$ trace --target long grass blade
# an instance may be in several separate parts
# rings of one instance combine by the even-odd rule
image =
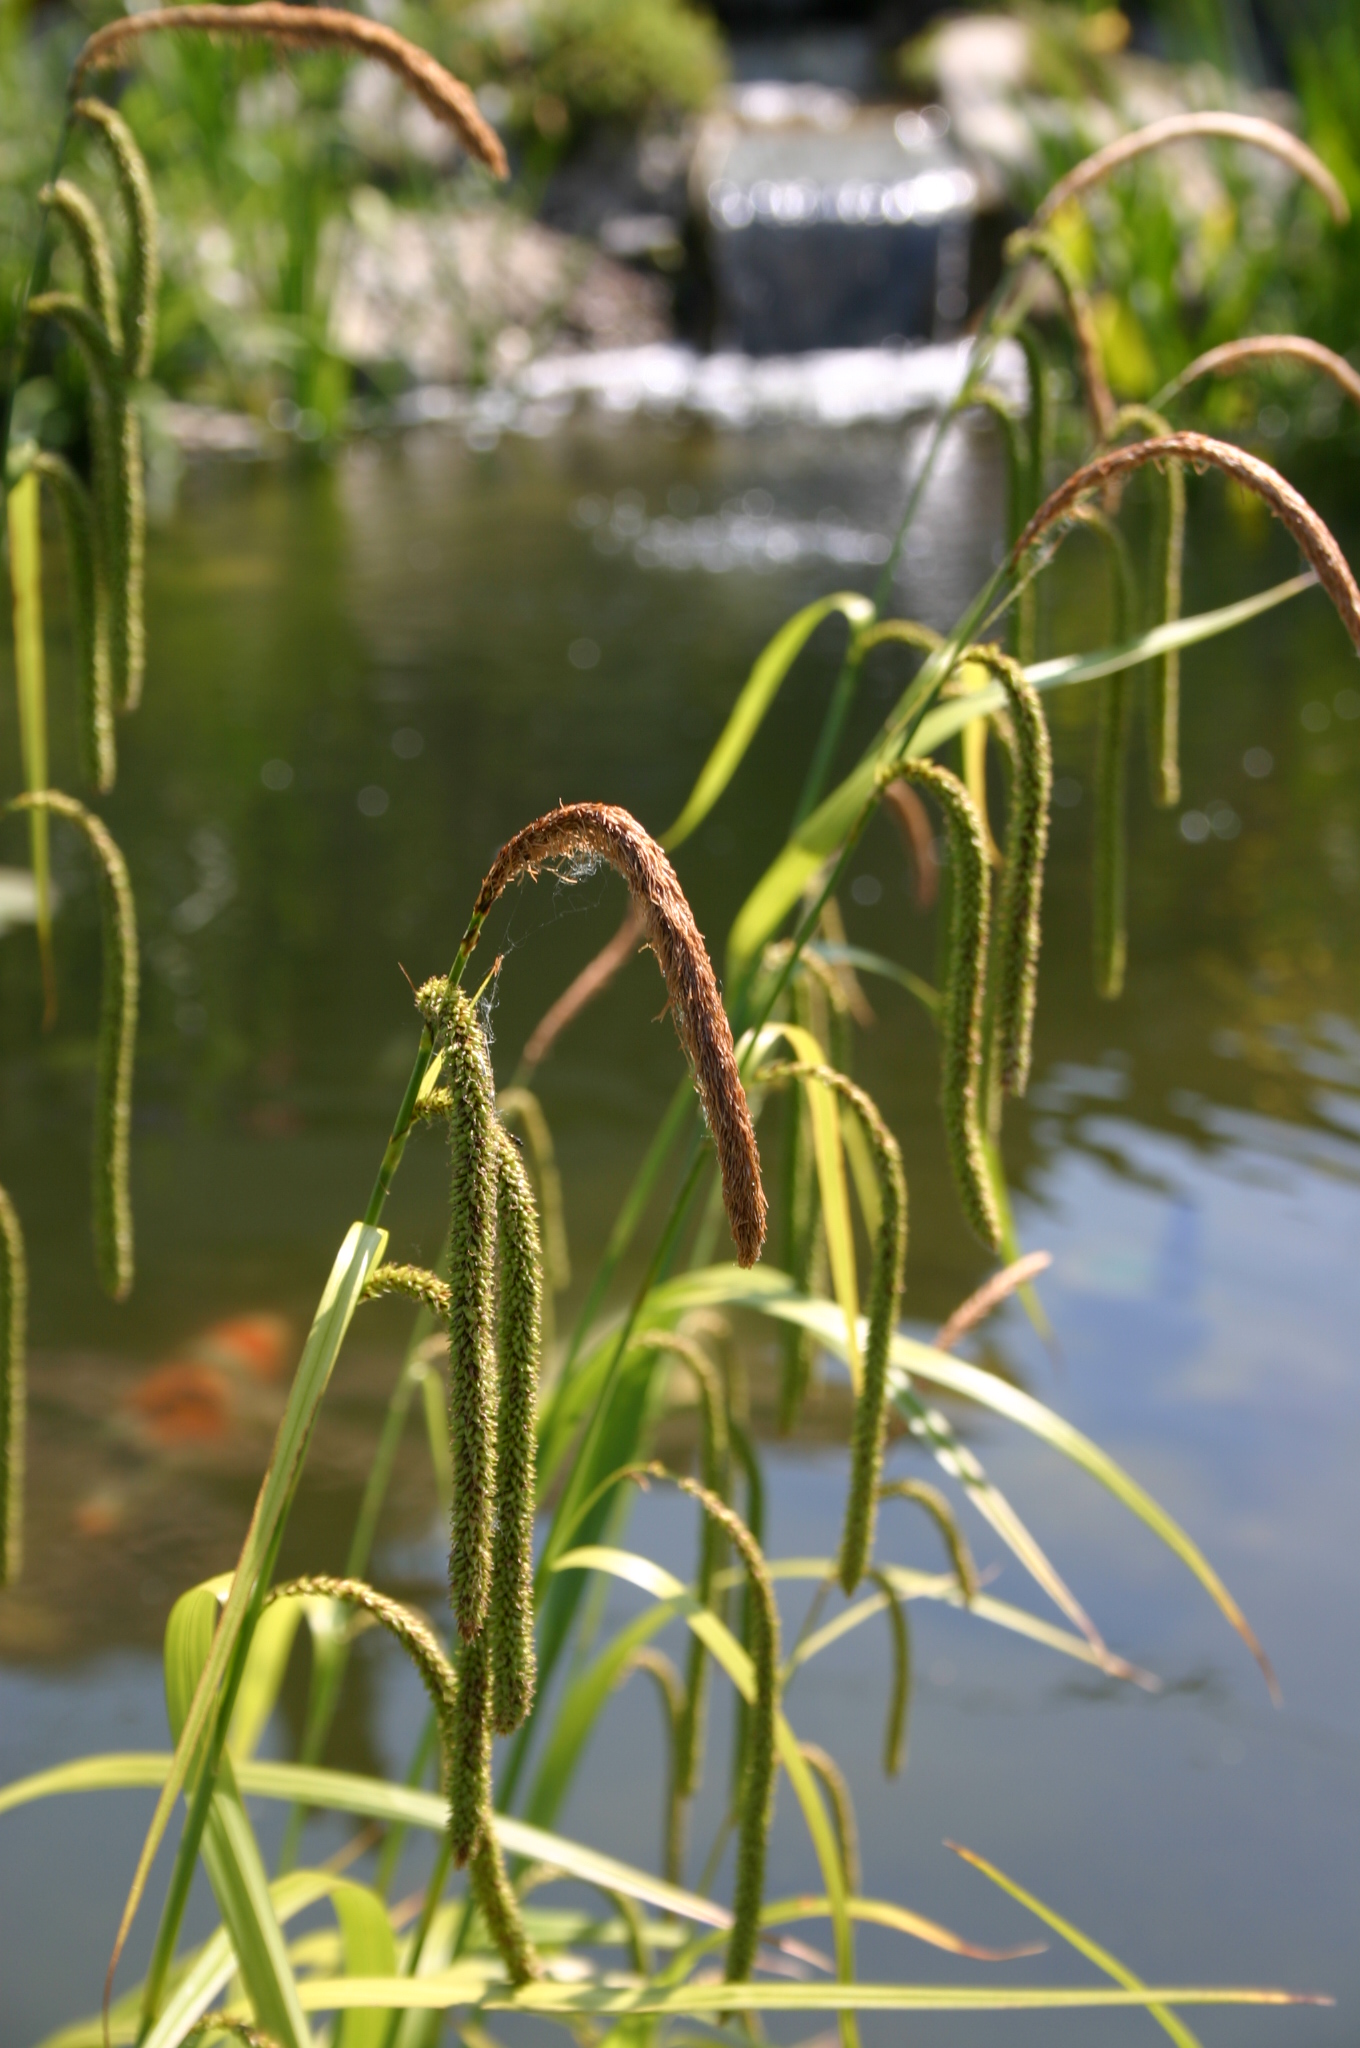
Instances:
[[[1335,2002],[1327,1995],[1267,1987],[1159,1986],[1141,1989],[1000,1987],[913,1984],[786,1982],[692,1983],[676,1989],[540,1982],[515,1989],[485,1986],[482,2009],[554,2016],[668,2015],[697,2017],[728,2012],[972,2012],[1124,2010],[1156,2006],[1330,2006]],[[466,1965],[444,1975],[413,1979],[316,1979],[299,1987],[305,2008],[315,2011],[375,2006],[441,2011],[473,2001],[485,1979]]]
[[[233,1776],[230,1758],[224,1754],[219,1763],[202,1841],[202,1859],[229,1935],[242,1979],[259,2022],[282,2048],[310,2048],[310,2031],[301,2008],[282,1933],[270,1899],[268,1881],[252,1829]],[[166,1627],[164,1654],[166,1701],[172,1736],[179,1738],[202,1670],[207,1661],[230,1581],[220,1577],[195,1587],[176,1602]]]
[[[757,659],[725,725],[677,819],[662,837],[662,844],[671,852],[688,838],[714,807],[738,768],[796,658],[818,625],[834,612],[843,615],[853,630],[868,623],[874,614],[870,601],[858,593],[842,592],[817,601],[798,612],[783,625]]]
[[[25,787],[30,793],[48,788],[47,710],[42,599],[42,560],[38,474],[30,468],[9,491],[7,501],[18,717]],[[57,989],[53,948],[49,818],[44,810],[35,808],[29,819],[30,847],[37,907],[36,925],[44,998],[44,1028],[52,1026],[57,1014]]]
[[[1145,1990],[1141,1980],[1108,1951],[981,1856],[959,1844],[947,1841],[946,1846],[1022,1905],[1103,1972],[1129,1990]],[[1150,2014],[1180,2048],[1199,2048],[1198,2038],[1164,2006],[1151,2006]]]
[[[354,1224],[346,1235],[322,1294],[233,1578],[232,1587],[178,1739],[173,1763],[158,1800],[123,1909],[106,1980],[105,2002],[175,1803],[203,1748],[212,1746],[221,1693],[250,1612],[261,1589],[261,1576],[274,1551],[301,1466],[317,1411],[368,1275],[386,1250],[387,1232],[373,1226]],[[153,2021],[175,1940],[197,1848],[186,1826],[175,1873],[183,1874],[177,1897],[173,1887],[157,1948],[162,1982],[149,1981],[150,2002],[144,2018]]]

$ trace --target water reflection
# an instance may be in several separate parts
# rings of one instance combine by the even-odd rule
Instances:
[[[135,1160],[142,1272],[127,1310],[101,1302],[68,1218],[83,1213],[97,942],[89,876],[61,853],[63,1024],[40,1044],[31,938],[17,929],[2,946],[5,1167],[33,1236],[35,1346],[29,1579],[0,1606],[0,1777],[95,1748],[164,1742],[156,1645],[175,1591],[232,1561],[269,1431],[270,1386],[230,1381],[223,1429],[189,1455],[129,1460],[128,1424],[227,1317],[305,1318],[379,1150],[413,1042],[408,985],[445,961],[490,851],[534,810],[591,794],[624,802],[655,828],[674,815],[756,649],[796,604],[874,573],[813,547],[706,575],[703,547],[651,564],[647,536],[774,530],[887,534],[903,487],[901,440],[785,430],[741,440],[636,423],[475,451],[432,428],[327,469],[199,472],[152,552],[152,671],[110,815],[138,883],[148,965]],[[1081,1920],[1148,1976],[1261,1979],[1360,1992],[1349,1929],[1357,1808],[1354,1338],[1360,1222],[1360,1002],[1355,953],[1360,736],[1342,638],[1314,595],[1186,661],[1185,813],[1165,818],[1134,802],[1130,994],[1114,1009],[1095,1002],[1088,974],[1091,694],[1051,698],[1059,776],[1033,1095],[1008,1134],[1025,1244],[1050,1248],[1051,1353],[1012,1312],[979,1343],[1131,1467],[1207,1548],[1270,1647],[1288,1703],[1274,1716],[1245,1655],[1188,1579],[1108,1501],[1026,1439],[971,1419],[981,1451],[1116,1646],[1169,1681],[1151,1702],[943,1610],[919,1615],[911,1769],[885,1793],[877,1773],[887,1649],[869,1628],[798,1678],[790,1711],[852,1769],[871,1885],[995,1943],[1024,1937],[1015,1913],[937,1846],[945,1834],[972,1843]],[[131,1794],[0,1822],[0,2041],[19,2043],[94,2002],[144,1803]],[[646,966],[630,968],[539,1075],[563,1167],[579,1288],[679,1068]],[[979,1277],[946,1182],[929,1026],[904,994],[876,985],[861,1071],[904,1141],[912,1195],[909,1316],[930,1329]],[[829,630],[785,686],[777,743],[760,751],[681,861],[701,924],[716,943],[784,829],[835,663]],[[391,1306],[367,1309],[324,1414],[286,1567],[340,1564],[404,1322]],[[985,433],[959,434],[903,573],[900,608],[945,624],[988,570],[1001,532],[1001,464]],[[510,913],[495,1012],[496,1058],[506,1077],[540,1011],[614,925],[617,891],[607,878],[522,894]],[[654,1859],[660,1815],[629,1788],[655,1777],[660,1737],[641,1697],[616,1700],[562,1822],[623,1856]],[[867,836],[845,907],[850,938],[932,975],[935,936],[886,822]],[[807,1440],[773,1455],[771,1548],[804,1555],[834,1548],[842,1459]],[[335,1759],[402,1770],[419,1714],[418,1688],[366,1645]],[[1256,523],[1212,534],[1201,517],[1189,566],[1188,604],[1207,607],[1288,572],[1288,550]],[[411,1434],[378,1561],[388,1583],[436,1583],[443,1565],[427,1462]],[[413,1258],[437,1251],[445,1167],[436,1141],[414,1146],[392,1210],[393,1239]],[[1103,633],[1104,588],[1075,539],[1044,625],[1054,653]],[[1349,2039],[1345,2004],[1333,2015],[1203,2022],[1205,2040]],[[633,1537],[683,1571],[693,1546],[688,1510],[654,1496],[638,1506]],[[871,665],[846,750],[863,740],[901,685],[889,654]],[[775,1852],[791,1885],[815,1877],[787,1800]],[[945,1970],[866,1933],[869,1973]],[[935,1568],[929,1532],[892,1529],[899,1560]],[[55,1900],[69,1909],[60,1962],[46,1936]],[[843,1435],[844,1398],[828,1393],[825,1438]],[[696,1822],[700,1842],[717,1822],[716,1776]],[[997,2023],[958,2022],[949,2039],[995,2038]],[[88,1509],[122,1484],[116,1527]],[[1072,2023],[1103,2042],[1134,2022]]]

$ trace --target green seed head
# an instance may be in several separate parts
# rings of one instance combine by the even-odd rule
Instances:
[[[533,1533],[535,1497],[535,1427],[540,1348],[542,1267],[537,1214],[526,1171],[510,1134],[497,1124],[497,1205],[501,1247],[495,1527],[487,1630],[492,1673],[493,1724],[501,1734],[511,1733],[527,1716],[534,1694]]]
[[[101,134],[113,168],[126,221],[128,257],[122,322],[124,363],[128,376],[137,381],[150,375],[155,349],[156,316],[160,274],[158,222],[153,190],[146,164],[126,123],[107,103],[88,97],[75,102],[75,114]]]
[[[134,1279],[133,1230],[129,1177],[131,1103],[139,990],[139,962],[135,905],[124,859],[104,824],[75,799],[55,791],[31,792],[12,800],[11,809],[43,808],[80,826],[95,856],[101,918],[103,964],[93,1156],[93,1199],[96,1264],[102,1286],[116,1302],[129,1295]]]
[[[989,670],[1006,691],[1010,711],[1012,779],[995,953],[996,990],[993,1024],[1001,1085],[1009,1095],[1024,1095],[1029,1074],[1041,933],[1041,904],[1052,779],[1051,743],[1038,695],[1018,664],[994,647],[970,648],[966,657]]]
[[[112,352],[121,355],[123,340],[116,276],[109,242],[100,214],[86,193],[70,180],[63,179],[43,188],[38,198],[62,221],[70,236],[82,272],[86,301],[101,321]]]
[[[460,992],[438,996],[437,1033],[450,1100],[449,1123],[452,1153],[449,1253],[449,1412],[454,1496],[450,1556],[450,1594],[459,1633],[468,1642],[483,1628],[490,1591],[496,1454],[492,1327],[496,1209],[496,1146],[493,1104],[494,1089],[485,1039],[471,1002]]]
[[[458,1693],[448,1765],[449,1826],[451,1851],[456,1866],[464,1867],[486,1835],[491,1807],[491,1771],[490,1666],[485,1632],[463,1645],[458,1670]]]
[[[108,596],[91,497],[82,480],[60,454],[42,450],[32,464],[52,490],[58,504],[65,539],[68,587],[78,674],[81,763],[85,778],[101,795],[112,788],[117,777],[108,638]]]
[[[949,973],[942,1008],[942,1108],[951,1167],[965,1216],[980,1241],[993,1251],[1001,1244],[1001,1223],[988,1171],[979,1121],[983,988],[990,911],[987,860],[981,825],[965,787],[951,772],[932,761],[906,760],[894,772],[931,793],[944,813],[952,865],[952,900]]]

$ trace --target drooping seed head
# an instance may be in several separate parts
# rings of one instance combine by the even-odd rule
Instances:
[[[79,723],[82,771],[93,788],[102,795],[112,788],[117,775],[108,639],[108,601],[90,492],[64,457],[46,449],[34,456],[33,467],[54,492],[66,544],[67,575],[79,689]]]
[[[122,343],[115,338],[127,376],[136,381],[149,377],[154,359],[160,276],[159,223],[150,176],[144,159],[124,119],[102,100],[86,97],[75,102],[74,114],[101,135],[114,172],[127,229],[127,261],[121,321]]]
[[[103,325],[111,350],[120,355],[123,347],[122,324],[114,262],[104,224],[91,198],[71,180],[62,179],[41,189],[39,201],[61,220],[70,235],[81,268],[86,300]]]
[[[880,1500],[899,1499],[910,1501],[923,1508],[934,1522],[947,1547],[963,1601],[969,1606],[976,1597],[980,1583],[971,1552],[948,1500],[939,1489],[924,1481],[903,1478],[886,1482],[879,1490]]]
[[[105,1291],[117,1302],[126,1298],[133,1284],[134,1262],[129,1155],[132,1089],[139,992],[139,961],[135,904],[124,858],[103,823],[76,800],[57,791],[28,792],[11,800],[10,809],[44,809],[79,826],[95,856],[102,938],[102,980],[92,1172],[96,1268]]]
[[[1001,1085],[1009,1095],[1023,1096],[1029,1075],[1041,935],[1041,904],[1052,779],[1052,747],[1038,694],[1020,666],[995,646],[969,648],[966,658],[986,668],[1006,690],[1013,738],[1012,771],[1003,878],[996,934],[996,987],[994,1021]]]
[[[151,32],[197,32],[265,41],[280,49],[341,51],[384,64],[419,98],[433,116],[456,134],[466,151],[500,178],[508,176],[508,162],[498,136],[485,120],[471,91],[422,49],[379,21],[338,8],[287,4],[285,0],[259,0],[249,5],[211,4],[168,6],[117,18],[90,36],[78,54],[72,72],[73,92],[90,71],[125,65],[136,42]]]
[[[1030,256],[1042,262],[1060,288],[1074,340],[1083,390],[1098,440],[1106,438],[1116,408],[1106,375],[1102,349],[1091,302],[1080,277],[1062,245],[1052,237],[1027,228],[1012,236],[1005,247],[1008,258],[1014,262]]]
[[[1037,1251],[1021,1257],[994,1274],[959,1305],[936,1334],[933,1348],[948,1351],[1015,1291],[1029,1283],[1052,1264],[1052,1255],[1044,1251]]]
[[[853,1593],[868,1565],[871,1554],[886,1423],[890,1353],[903,1283],[907,1236],[907,1191],[899,1145],[871,1097],[843,1074],[828,1067],[791,1062],[764,1070],[761,1079],[812,1079],[829,1088],[852,1108],[868,1140],[878,1185],[881,1215],[873,1246],[868,1328],[864,1352],[862,1385],[856,1405],[852,1434],[851,1465],[838,1566],[839,1581],[847,1596]]]
[[[933,794],[946,820],[952,872],[949,971],[941,1012],[942,1047],[941,1102],[950,1163],[964,1214],[979,1240],[994,1251],[1000,1245],[1001,1225],[979,1124],[979,1082],[981,1069],[984,974],[990,916],[987,858],[980,821],[963,784],[948,770],[933,761],[906,759],[893,772]]]
[[[858,1831],[852,1795],[847,1778],[835,1758],[820,1745],[804,1741],[799,1744],[800,1752],[824,1791],[830,1805],[846,1887],[851,1896],[858,1896],[863,1888]]]
[[[561,806],[532,822],[502,847],[479,892],[461,953],[466,958],[490,909],[509,883],[552,864],[582,858],[604,860],[624,878],[642,926],[642,936],[655,954],[665,980],[676,1028],[688,1058],[718,1155],[726,1210],[740,1265],[753,1266],[763,1245],[767,1212],[754,1129],[737,1066],[731,1032],[705,945],[669,860],[661,848],[627,811],[615,806],[585,803]]]
[[[1360,650],[1360,591],[1335,537],[1307,500],[1270,466],[1235,446],[1195,432],[1180,432],[1109,450],[1068,477],[1042,504],[1017,540],[1010,559],[1014,564],[1070,513],[1079,500],[1112,478],[1121,478],[1149,464],[1182,461],[1198,471],[1213,468],[1259,496],[1273,514],[1286,526],[1332,601],[1354,645]]]

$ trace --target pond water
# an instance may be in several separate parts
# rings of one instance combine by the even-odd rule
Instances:
[[[441,428],[356,446],[333,464],[195,470],[150,551],[149,681],[107,813],[137,885],[146,963],[135,1142],[139,1283],[122,1310],[98,1296],[84,1248],[91,1037],[99,971],[92,894],[78,858],[60,845],[62,1020],[41,1039],[31,933],[0,945],[4,1173],[31,1235],[33,1345],[27,1575],[0,1603],[0,1783],[85,1751],[165,1746],[158,1643],[175,1593],[233,1560],[279,1406],[267,1369],[288,1364],[345,1226],[362,1207],[413,1049],[411,981],[447,963],[488,857],[513,828],[559,799],[612,799],[658,831],[675,815],[756,651],[796,605],[877,576],[915,442],[902,432],[713,431],[629,422],[474,448]],[[857,1799],[867,1887],[996,1944],[1027,1939],[1031,1923],[941,1846],[947,1836],[988,1856],[1155,1982],[1270,1982],[1335,1994],[1336,2010],[1203,2016],[1205,2042],[1350,2042],[1360,1969],[1353,1933],[1360,1823],[1356,1328],[1360,1318],[1360,696],[1345,639],[1316,592],[1185,658],[1184,809],[1153,813],[1133,766],[1130,988],[1116,1006],[1093,998],[1089,968],[1091,688],[1050,698],[1058,771],[1034,1084],[1006,1127],[1021,1242],[1054,1255],[1040,1288],[1051,1342],[1009,1308],[970,1351],[1027,1386],[1121,1460],[1201,1542],[1266,1642],[1284,1693],[1275,1710],[1247,1653],[1178,1564],[1109,1498],[1028,1437],[975,1416],[960,1424],[1116,1648],[1163,1679],[1158,1694],[1123,1686],[944,1607],[917,1606],[910,1768],[889,1785],[878,1769],[889,1660],[878,1625],[856,1631],[797,1678],[788,1703],[797,1729],[841,1758]],[[150,1800],[134,1793],[65,1800],[0,1819],[0,2044],[20,2048],[93,2007]],[[576,1305],[681,1064],[651,968],[632,965],[539,1071],[567,1190]],[[930,1027],[905,993],[876,982],[858,1070],[903,1139],[912,1198],[907,1318],[928,1332],[983,1274],[945,1177]],[[786,685],[771,732],[677,865],[716,957],[735,910],[782,839],[835,668],[838,628],[825,627]],[[405,1323],[387,1306],[359,1320],[320,1427],[284,1568],[340,1566]],[[617,882],[526,888],[497,927],[496,1061],[503,1082],[544,1007],[615,926]],[[1002,469],[987,433],[959,432],[906,558],[895,607],[946,625],[988,570],[1001,536]],[[662,1750],[652,1700],[631,1686],[611,1704],[559,1825],[655,1868]],[[1210,483],[1194,490],[1186,609],[1205,609],[1291,573],[1288,544]],[[843,905],[851,939],[933,974],[934,922],[915,909],[900,847],[884,822],[867,836]],[[772,1555],[834,1549],[845,1458],[830,1428],[770,1449]],[[421,1717],[418,1690],[379,1653],[357,1655],[331,1760],[402,1772]],[[375,1574],[437,1607],[442,1548],[427,1458],[409,1433]],[[435,1257],[443,1202],[441,1147],[414,1142],[388,1216],[398,1256]],[[1108,637],[1101,563],[1071,543],[1044,622],[1046,653]],[[931,2040],[1122,2041],[1146,2018],[917,2020]],[[654,1493],[635,1508],[627,1541],[688,1572],[692,1511]],[[860,1939],[864,1975],[951,1981],[967,1968],[872,1929]],[[776,1886],[816,1888],[816,1869],[787,1794],[773,1835]],[[193,1370],[234,1345],[232,1412],[195,1426]],[[891,652],[871,666],[845,754],[868,735],[903,682]],[[1040,1598],[982,1523],[968,1531],[998,1593],[1041,1612]],[[932,1535],[900,1514],[881,1542],[898,1561],[936,1568]],[[1083,1966],[1056,1954],[1001,1967],[1005,1981],[1077,1981]],[[159,1457],[147,1373],[186,1367],[169,1385]],[[296,1732],[306,1693],[300,1654],[280,1711]],[[695,1817],[701,1846],[719,1818],[716,1768]],[[318,1854],[344,1841],[340,1824],[316,1824]]]

